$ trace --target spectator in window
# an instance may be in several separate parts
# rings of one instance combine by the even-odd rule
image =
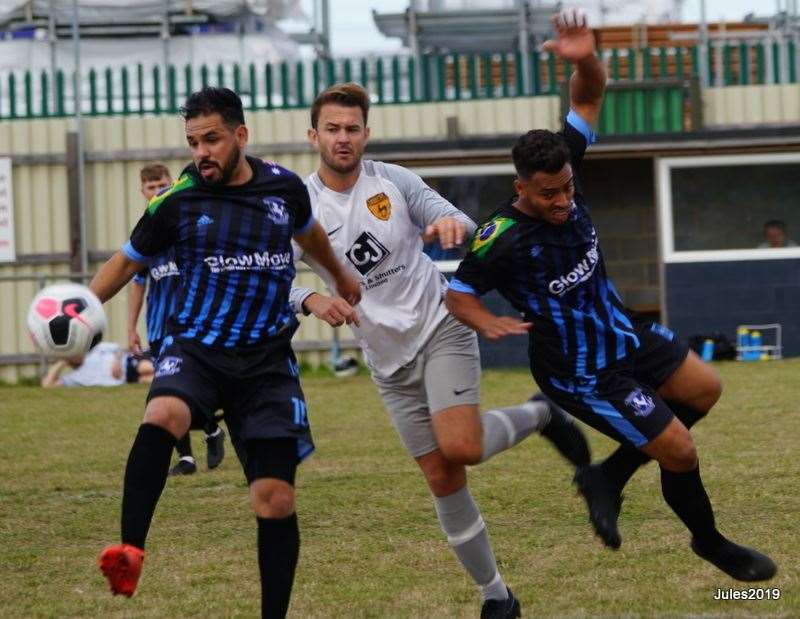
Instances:
[[[762,248],[772,248],[797,247],[797,243],[792,240],[788,237],[787,227],[784,221],[775,219],[767,221],[764,225],[764,241],[757,247]]]

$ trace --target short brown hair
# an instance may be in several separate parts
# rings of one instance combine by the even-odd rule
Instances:
[[[164,177],[169,177],[171,176],[167,167],[161,163],[150,163],[141,168],[140,173],[140,179],[142,183],[159,180]]]
[[[358,107],[362,110],[365,126],[367,121],[370,102],[368,92],[360,85],[353,82],[332,85],[320,93],[315,100],[311,108],[311,126],[316,130],[321,108],[327,104],[336,104],[348,107]]]

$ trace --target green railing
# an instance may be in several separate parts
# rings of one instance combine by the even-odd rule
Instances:
[[[519,53],[425,55],[419,63],[409,57],[296,61],[264,65],[173,66],[136,66],[90,71],[81,77],[82,113],[93,116],[176,113],[186,95],[206,85],[228,86],[238,92],[249,110],[306,108],[323,88],[338,81],[357,81],[369,89],[375,105],[487,99],[558,94],[561,83],[571,74],[571,67],[545,52],[532,52],[525,57]],[[797,55],[793,41],[786,44],[746,43],[709,47],[707,57],[711,84],[727,85],[797,82]],[[0,75],[0,119],[20,119],[61,117],[74,114],[73,79],[62,71],[34,73],[27,71]],[[686,80],[699,74],[699,47],[664,47],[656,48],[602,50],[611,83],[647,82],[661,80]],[[678,109],[677,101],[668,104]]]

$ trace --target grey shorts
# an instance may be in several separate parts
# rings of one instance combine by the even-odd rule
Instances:
[[[412,457],[417,458],[438,448],[431,424],[431,416],[440,410],[459,405],[477,405],[479,401],[480,361],[477,337],[473,331],[448,314],[413,361],[404,366],[388,378],[373,377],[393,424],[405,447]]]

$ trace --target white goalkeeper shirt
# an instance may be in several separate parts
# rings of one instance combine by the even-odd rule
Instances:
[[[315,172],[306,181],[311,199],[313,216],[327,232],[335,254],[362,282],[362,298],[357,310],[361,327],[351,326],[372,372],[380,377],[387,377],[413,360],[447,314],[443,299],[447,281],[423,250],[422,233],[426,226],[446,216],[462,220],[467,228],[465,242],[477,227],[471,219],[425,184],[419,176],[397,165],[363,160],[358,182],[346,192],[340,193],[327,188]],[[326,270],[295,246],[295,258],[304,260],[323,280],[331,293],[335,295],[335,285]]]

